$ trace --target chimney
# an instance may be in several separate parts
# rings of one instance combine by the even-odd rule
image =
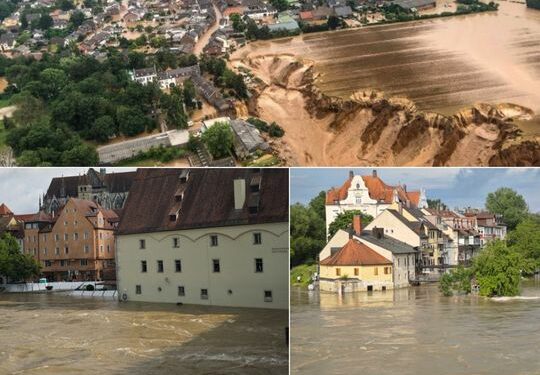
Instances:
[[[353,218],[353,231],[355,235],[360,236],[361,234],[362,229],[361,216],[359,215],[354,215]]]
[[[404,191],[407,192],[407,186],[405,183],[403,186]]]
[[[235,179],[234,182],[234,201],[235,209],[240,211],[243,207],[245,203],[246,197],[246,183],[244,179]]]
[[[354,173],[351,169],[349,172],[349,178],[353,179],[352,178],[354,177]]]
[[[377,171],[374,169],[372,172],[372,177],[377,178]]]

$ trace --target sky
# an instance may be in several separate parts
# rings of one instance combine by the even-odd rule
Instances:
[[[39,195],[45,193],[53,177],[80,175],[85,174],[89,169],[85,167],[75,168],[56,168],[0,168],[0,204],[4,203],[16,214],[25,214],[38,212]],[[135,168],[107,168],[107,172],[114,172],[131,171]]]
[[[510,187],[525,197],[531,212],[540,212],[540,168],[431,168],[377,168],[378,175],[386,184],[393,185],[400,183],[407,185],[407,190],[425,189],[427,199],[440,199],[452,209],[458,207],[462,208],[467,207],[483,208],[487,194],[496,190],[501,187]],[[353,170],[356,175],[367,175],[372,173],[373,168],[293,168],[291,172],[291,202],[306,203],[321,191],[341,186],[348,177],[349,170]]]

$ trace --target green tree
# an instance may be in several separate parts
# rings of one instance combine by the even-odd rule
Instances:
[[[271,5],[275,8],[280,12],[284,11],[288,9],[288,4],[287,0],[270,0]]]
[[[441,210],[448,210],[448,206],[443,202],[439,199],[430,199],[428,198],[427,200],[428,208],[432,209]]]
[[[332,15],[328,17],[327,23],[330,30],[334,30],[339,27],[340,27],[342,23],[340,19],[337,17],[333,15]]]
[[[320,215],[317,208],[319,204],[319,196],[313,199],[307,207],[298,203],[291,206],[290,211],[290,236],[291,266],[295,266],[304,263],[314,263],[317,259],[318,254],[326,244],[325,235],[325,220]]]
[[[0,275],[3,275],[7,277],[9,281],[23,281],[37,277],[40,273],[40,264],[28,254],[22,254],[15,238],[9,234],[5,234],[0,237]]]
[[[480,289],[480,294],[484,296],[514,296],[519,294],[519,289],[521,277],[521,270],[524,264],[524,261],[520,254],[506,246],[503,241],[493,241],[488,244],[474,260],[473,271]]]
[[[526,259],[531,261],[535,267],[540,267],[540,223],[532,216],[526,218],[518,224],[514,230],[509,232],[507,238],[507,242],[511,249],[513,249]],[[529,274],[535,270],[527,270]]]
[[[119,125],[119,129],[121,133],[127,136],[134,136],[143,132],[146,128],[147,120],[141,111],[135,108],[125,107],[121,107],[117,109],[116,120]]]
[[[183,85],[183,90],[182,94],[184,101],[185,105],[189,108],[195,108],[196,104],[196,94],[195,87],[192,81],[190,80],[186,80]]]
[[[362,227],[366,226],[373,221],[373,217],[370,215],[364,213],[359,210],[349,210],[351,211],[346,211],[338,214],[334,220],[329,226],[329,238],[333,237],[336,232],[340,229],[346,229],[352,225],[353,217],[356,215],[361,215]]]
[[[509,230],[513,230],[528,214],[528,207],[526,202],[522,195],[519,194],[511,188],[500,188],[494,192],[488,194],[485,205],[487,210],[492,213],[501,215],[504,222],[507,226]]]
[[[91,129],[91,134],[93,139],[97,140],[99,142],[106,142],[109,138],[115,134],[116,130],[116,126],[113,118],[107,114],[96,119]]]
[[[47,14],[42,14],[38,22],[38,27],[42,30],[47,30],[53,26],[53,20],[51,16]]]
[[[65,151],[62,155],[62,165],[67,166],[80,166],[97,165],[99,162],[99,158],[97,153],[95,149],[88,145],[84,144],[80,144],[70,149]]]
[[[85,18],[85,16],[83,12],[77,10],[73,12],[70,18],[70,21],[75,28],[77,28],[84,22]]]
[[[213,157],[217,159],[222,158],[227,156],[232,148],[233,144],[233,134],[231,129],[228,123],[224,122],[217,122],[202,134],[201,138],[202,142],[206,145]]]

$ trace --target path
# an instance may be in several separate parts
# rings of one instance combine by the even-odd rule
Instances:
[[[218,29],[220,25],[220,21],[222,18],[222,14],[218,8],[214,3],[213,5],[216,18],[215,22],[198,40],[193,49],[193,53],[198,56],[202,53],[204,49],[210,40],[212,34]]]

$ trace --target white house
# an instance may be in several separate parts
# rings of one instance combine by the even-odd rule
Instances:
[[[131,190],[122,216],[117,239],[117,279],[119,294],[122,300],[282,309],[288,309],[288,284],[289,234],[288,227],[288,171],[281,169],[224,169],[140,169]]]
[[[327,191],[325,206],[327,235],[329,226],[341,212],[353,210],[358,210],[373,217],[377,216],[395,202],[400,202],[421,208],[427,207],[427,201],[424,190],[412,191],[408,191],[405,185],[392,186],[385,184],[377,174],[377,170],[373,170],[372,175],[361,176],[359,175],[354,175],[353,171],[349,171],[349,177],[340,188],[333,188]]]

